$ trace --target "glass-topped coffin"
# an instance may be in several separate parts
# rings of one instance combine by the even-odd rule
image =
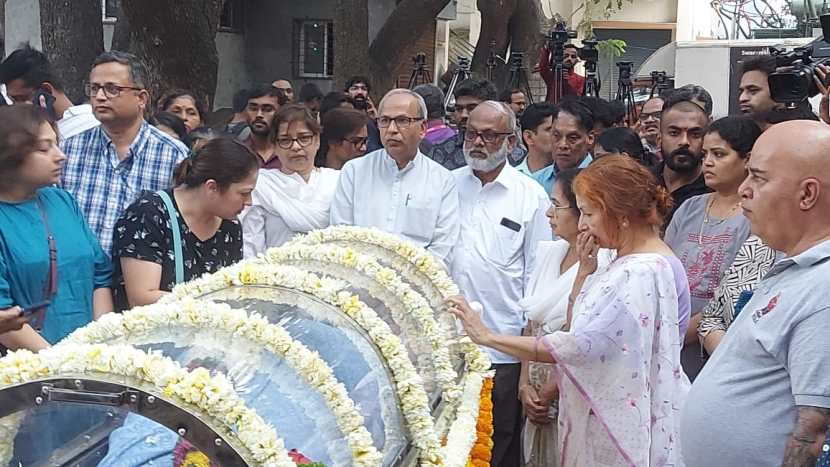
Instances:
[[[243,466],[250,454],[219,426],[205,421],[199,412],[176,406],[140,384],[123,385],[124,379],[101,375],[81,378],[52,378],[4,389],[0,394],[4,403],[3,414],[10,410],[9,405],[32,402],[27,408],[1,418],[0,462],[10,466],[76,466],[80,467],[161,466],[207,465],[198,462],[214,458],[214,465]],[[195,442],[190,443],[180,432]]]
[[[160,352],[189,369],[200,367],[227,376],[239,396],[267,422],[273,426],[288,450],[294,450],[305,459],[328,466],[352,466],[352,450],[332,410],[320,392],[307,383],[294,365],[259,342],[249,340],[227,330],[197,326],[183,322],[168,321],[164,325],[132,326],[130,331],[102,338],[108,345],[127,344],[142,350]],[[225,302],[237,310],[255,312],[288,332],[290,337],[314,351],[331,369],[354,403],[374,446],[382,456],[384,465],[395,465],[407,454],[408,435],[398,403],[392,378],[385,362],[370,339],[339,309],[304,293],[280,287],[232,287],[208,294],[212,300]],[[175,431],[122,408],[66,403],[49,403],[25,410],[20,430],[15,434],[14,456],[8,465],[79,465],[102,466],[187,465],[176,462],[188,445]],[[178,307],[176,302],[154,307],[166,310]],[[79,455],[87,463],[78,463]]]

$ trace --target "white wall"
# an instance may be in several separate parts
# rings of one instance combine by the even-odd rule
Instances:
[[[714,106],[712,115],[716,118],[727,115],[729,104],[729,46],[703,46],[699,43],[678,43],[675,65],[675,83],[677,87],[688,84],[696,84],[705,88],[712,95]],[[704,69],[708,72],[700,73]]]
[[[5,34],[5,54],[7,55],[14,50],[18,49],[20,45],[27,42],[36,49],[41,50],[42,46],[40,20],[40,9],[38,0],[6,0],[4,28]]]

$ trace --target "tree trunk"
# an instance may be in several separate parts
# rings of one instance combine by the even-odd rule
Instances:
[[[471,67],[473,73],[482,77],[486,76],[487,71],[486,64],[491,48],[491,43],[495,40],[495,51],[497,55],[505,57],[510,39],[508,25],[508,21],[515,10],[518,1],[533,1],[531,0],[477,0],[477,7],[481,15],[481,26],[478,40],[473,57]],[[494,77],[504,76],[505,67],[501,65],[494,70]],[[498,82],[498,78],[493,79]]]
[[[126,51],[129,50],[130,44],[130,30],[129,19],[124,13],[120,0],[117,4],[116,21],[110,50]]]
[[[103,51],[103,29],[100,0],[40,0],[42,47],[52,66],[57,73],[65,89],[67,96],[74,102],[80,102],[83,97],[83,83],[87,81],[93,60]]]
[[[178,0],[174,2],[166,0],[121,0],[122,12],[129,24],[129,50],[142,60],[148,71],[148,87],[154,102],[164,91],[175,88],[184,88],[193,93],[211,108],[217,83],[218,59],[215,38],[220,18],[223,0]]]
[[[370,46],[369,50],[370,64],[369,68],[373,86],[377,89],[391,89],[395,84],[394,68],[401,50],[403,50],[416,38],[420,37],[428,31],[431,23],[435,21],[436,16],[446,7],[450,0],[402,0],[385,22]]]
[[[541,20],[541,13],[538,2],[534,0],[519,0],[516,9],[509,21],[508,26],[510,34],[510,46],[511,50],[524,52],[525,56],[525,66],[532,69],[534,63],[537,58],[539,47],[543,38],[542,32],[540,28]]]
[[[366,75],[369,69],[369,57],[367,52],[369,48],[368,27],[368,0],[337,0],[335,8],[334,29],[335,38],[334,42],[335,52],[334,74],[335,76],[334,89],[342,90],[349,77],[356,75]]]

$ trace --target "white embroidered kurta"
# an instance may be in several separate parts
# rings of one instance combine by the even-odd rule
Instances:
[[[337,186],[339,171],[327,168],[315,168],[311,173],[307,184],[298,173],[288,175],[279,170],[260,170],[256,187],[252,195],[252,206],[241,216],[243,229],[243,252],[245,258],[250,258],[264,252],[269,248],[282,245],[298,234],[327,227],[329,223],[331,202]]]
[[[681,367],[677,291],[670,258],[655,254],[637,254],[620,258],[588,279],[576,301],[570,332],[554,332],[541,340],[557,362],[560,392],[559,439],[563,467],[627,466],[682,466],[678,436],[679,414],[689,388],[689,382]]]

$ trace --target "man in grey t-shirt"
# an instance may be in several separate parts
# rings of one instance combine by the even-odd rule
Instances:
[[[684,461],[687,467],[814,466],[830,417],[830,303],[826,300],[827,279],[830,274],[830,127],[819,122],[793,121],[774,126],[758,139],[748,165],[750,174],[741,187],[744,211],[753,231],[774,249],[785,252],[788,257],[779,262],[756,288],[753,296],[740,313],[722,342],[691,388],[681,418],[681,443]]]

